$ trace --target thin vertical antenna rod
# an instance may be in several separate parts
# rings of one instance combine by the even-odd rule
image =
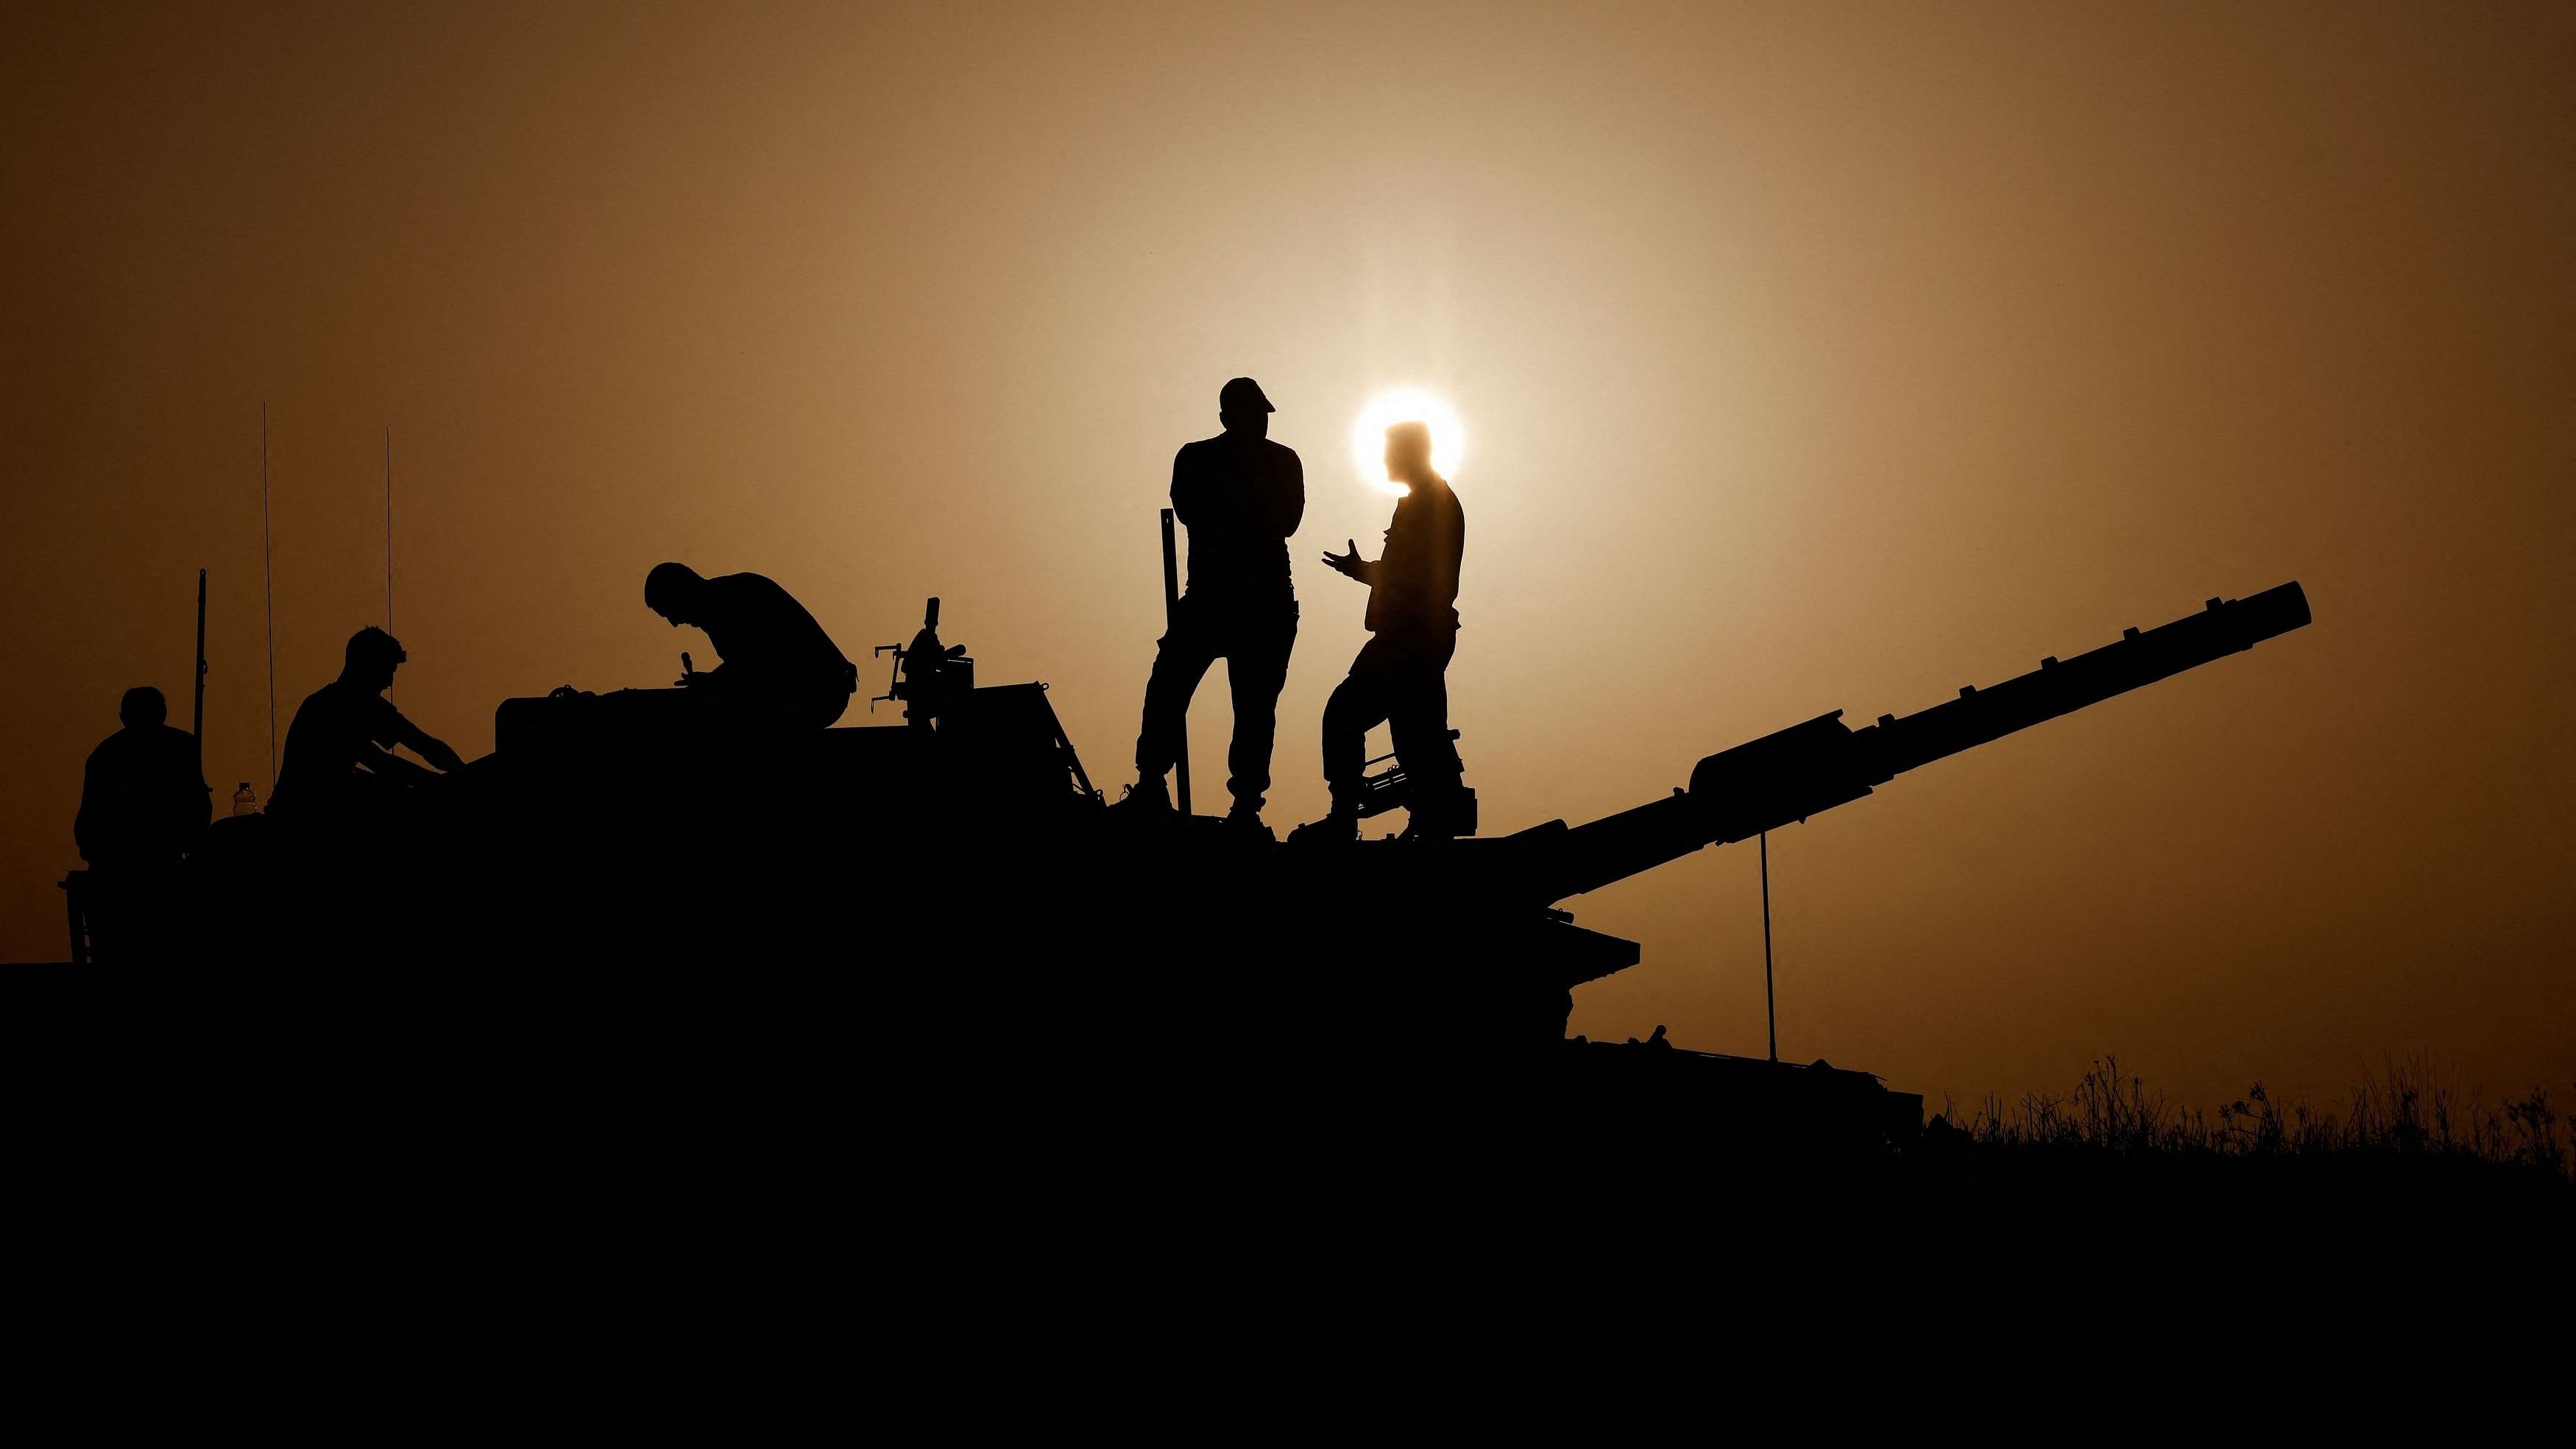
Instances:
[[[1769,1060],[1777,1063],[1776,1001],[1773,984],[1773,954],[1767,859],[1767,831],[1761,833],[1759,850],[1765,961],[1766,1015],[1769,1036]]]
[[[385,428],[385,463],[384,486],[386,591],[386,633],[392,635],[394,628],[394,546],[393,523],[393,468],[390,438],[390,425]],[[395,697],[394,687],[389,685],[386,693],[389,700]]]
[[[394,633],[394,576],[393,469],[390,438],[390,426],[385,429],[385,461],[384,494],[386,579],[386,633]]]
[[[202,756],[203,715],[207,666],[205,651],[205,640],[207,605],[207,570],[200,568],[198,580],[195,643],[195,667],[193,683],[192,735],[197,739]]]
[[[271,522],[268,407],[263,401],[261,419],[262,501],[263,505],[263,578],[268,680],[269,741],[271,760],[271,799],[275,793],[278,768],[275,673],[272,527]]]
[[[1160,515],[1162,560],[1167,632],[1177,629],[1180,592],[1176,549],[1174,509],[1164,508]],[[1190,750],[1185,713],[1175,766],[1177,810],[1185,818],[1192,814]]]

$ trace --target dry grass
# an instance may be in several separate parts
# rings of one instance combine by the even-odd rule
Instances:
[[[2547,1090],[2536,1087],[2521,1099],[2495,1102],[2446,1080],[2421,1059],[2389,1062],[2332,1105],[2277,1104],[2260,1083],[2213,1112],[2173,1105],[2136,1076],[2123,1077],[2114,1056],[2096,1060],[2069,1096],[2032,1094],[2009,1106],[1991,1094],[1961,1126],[1976,1145],[2000,1149],[2054,1149],[2131,1158],[2328,1159],[2433,1160],[2516,1168],[2564,1184],[2576,1181],[2576,1124],[2552,1109]]]

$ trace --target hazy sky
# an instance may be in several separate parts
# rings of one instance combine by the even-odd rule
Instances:
[[[1867,1068],[1937,1097],[2066,1085],[2100,1052],[2204,1104],[2253,1082],[2322,1093],[2415,1051],[2492,1090],[2576,1085],[2576,103],[2576,7],[2544,5],[1014,6],[16,6],[0,28],[0,959],[57,959],[79,767],[129,684],[159,683],[184,724],[194,570],[213,571],[207,761],[219,794],[269,779],[261,585],[260,405],[270,406],[280,721],[384,608],[382,440],[393,429],[404,710],[473,755],[505,696],[667,683],[697,637],[645,612],[640,580],[662,558],[775,576],[856,656],[909,633],[932,592],[987,683],[1043,678],[1096,779],[1122,782],[1160,611],[1154,523],[1177,444],[1212,432],[1219,383],[1257,376],[1310,480],[1296,567],[1305,623],[1282,706],[1275,824],[1320,812],[1319,707],[1360,643],[1363,594],[1316,561],[1388,513],[1350,464],[1349,424],[1374,391],[1411,383],[1452,400],[1468,432],[1456,486],[1470,518],[1452,717],[1490,832],[1597,815],[1669,792],[1699,756],[1832,709],[1903,713],[2231,596],[2301,579],[2318,622],[2247,654],[1922,771],[1772,841],[1783,1054]],[[1761,1051],[1760,927],[1751,847],[1705,853],[1571,904],[1583,924],[1642,940],[1643,965],[1578,993],[1575,1030]],[[1192,717],[1203,778],[1219,772],[1228,711],[1213,681]]]

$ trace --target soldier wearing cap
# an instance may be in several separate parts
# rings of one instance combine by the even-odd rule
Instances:
[[[1182,446],[1174,461],[1171,492],[1175,513],[1189,534],[1187,587],[1159,649],[1148,683],[1136,756],[1138,783],[1120,805],[1149,811],[1171,808],[1165,778],[1185,746],[1186,712],[1192,695],[1215,658],[1226,658],[1235,723],[1229,752],[1231,825],[1267,833],[1259,818],[1270,779],[1277,703],[1295,641],[1298,615],[1286,543],[1302,519],[1305,500],[1302,467],[1296,452],[1266,437],[1272,405],[1254,379],[1238,376],[1220,389],[1221,435]]]
[[[442,772],[464,768],[457,752],[410,721],[383,694],[408,655],[392,635],[371,626],[355,633],[346,644],[341,675],[303,700],[290,726],[270,811],[281,820],[314,822],[327,826],[382,824],[407,790],[432,778],[429,771],[389,751],[404,745]]]

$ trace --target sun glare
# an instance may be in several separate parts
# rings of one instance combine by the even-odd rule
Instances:
[[[1355,423],[1352,435],[1353,459],[1364,482],[1391,495],[1401,496],[1407,491],[1402,484],[1388,480],[1385,465],[1385,429],[1398,422],[1417,421],[1427,424],[1432,438],[1432,471],[1451,479],[1463,458],[1463,431],[1456,412],[1439,398],[1417,389],[1398,389],[1382,393],[1368,403]]]

